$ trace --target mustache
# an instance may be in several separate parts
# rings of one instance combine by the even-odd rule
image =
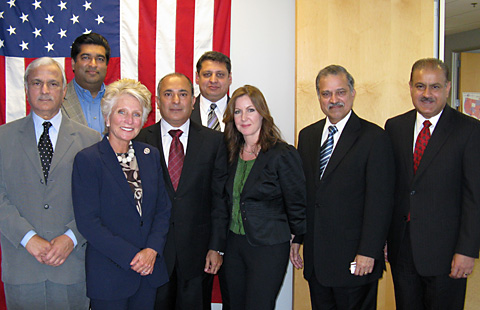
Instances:
[[[49,100],[53,101],[54,100],[53,96],[49,95],[40,95],[38,98],[38,100]]]
[[[333,103],[329,103],[328,105],[328,109],[336,107],[344,107],[345,104],[342,102],[337,102]]]
[[[422,97],[421,100],[421,102],[429,103],[433,103],[434,102],[434,98]]]

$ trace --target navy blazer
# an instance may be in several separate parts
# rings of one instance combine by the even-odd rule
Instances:
[[[86,259],[87,294],[90,298],[103,299],[117,299],[126,298],[134,294],[140,285],[141,275],[131,269],[130,262],[141,249],[151,248],[158,252],[153,274],[146,276],[151,286],[159,287],[168,281],[167,271],[162,253],[165,245],[171,207],[162,176],[162,169],[158,150],[140,142],[132,142],[139,167],[143,190],[142,207],[142,217],[138,214],[132,192],[114,152],[105,136],[102,141],[78,153],[74,162],[72,186],[73,192],[73,203],[78,229],[87,240]]]
[[[475,258],[479,256],[480,238],[480,122],[453,109],[446,105],[426,148],[416,174],[413,174],[413,145],[416,111],[412,110],[387,121],[385,128],[391,138],[394,148],[396,168],[395,206],[388,240],[389,260],[393,264],[397,261],[399,249],[406,227],[406,216],[411,213],[410,230],[412,252],[417,272],[423,276],[433,276],[450,273],[453,255],[457,253]]]
[[[306,190],[305,179],[299,154],[294,147],[283,142],[279,142],[266,152],[260,152],[248,176],[240,196],[240,208],[242,216],[242,220],[248,242],[253,246],[264,245],[273,245],[288,242],[291,238],[291,234],[301,235],[306,232],[305,214],[306,210]],[[232,213],[233,201],[233,186],[238,160],[238,156],[230,166],[226,189],[230,214]]]

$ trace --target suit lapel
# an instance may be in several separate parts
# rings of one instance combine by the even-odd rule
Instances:
[[[32,171],[35,171],[40,179],[44,178],[37,145],[35,135],[35,131],[33,121],[32,114],[29,114],[24,120],[24,125],[19,130],[20,135],[19,136],[19,142],[22,146],[33,167]]]
[[[70,147],[73,144],[76,133],[73,130],[71,126],[71,121],[66,117],[62,115],[62,120],[58,135],[54,153],[52,159],[50,169],[50,173],[53,173],[58,164],[60,163]]]
[[[413,177],[413,148],[414,130],[416,118],[416,111],[412,109],[411,113],[406,114],[406,121],[400,123],[403,127],[400,132],[402,139],[400,139],[401,146],[400,149],[403,154],[399,155],[403,157],[402,161],[405,165],[404,169],[408,172],[407,173],[408,178],[410,181]]]
[[[188,182],[189,176],[196,167],[196,162],[199,157],[198,155],[201,151],[202,146],[204,137],[200,132],[202,130],[202,126],[195,123],[191,121],[190,123],[189,130],[187,147],[183,165],[182,171],[178,185],[177,192],[181,190],[183,183]]]
[[[344,157],[355,142],[359,136],[361,127],[359,119],[353,111],[343,130],[335,148],[327,165],[324,173],[323,178],[326,178],[338,165]]]
[[[146,207],[155,205],[155,201],[153,201],[156,194],[157,188],[153,188],[153,192],[144,189],[151,187],[153,184],[157,184],[154,180],[154,172],[151,165],[152,161],[150,157],[152,156],[150,151],[146,149],[149,147],[140,147],[137,143],[133,142],[133,146],[135,151],[135,155],[139,168],[139,172],[142,186],[143,190],[142,205],[142,210],[145,210]],[[146,212],[141,212],[144,214]]]
[[[247,193],[249,192],[250,188],[254,185],[256,180],[258,179],[264,168],[267,164],[271,155],[274,150],[273,151],[272,149],[267,152],[260,151],[253,165],[245,183],[243,189],[241,193],[241,197],[242,197]]]
[[[102,161],[116,181],[120,189],[119,191],[123,193],[131,202],[133,204],[135,203],[132,193],[125,176],[119,164],[115,154],[108,141],[106,135],[97,147],[99,147],[100,155]]]
[[[426,169],[436,155],[439,151],[449,136],[452,131],[450,130],[453,119],[452,120],[453,113],[452,109],[448,106],[446,106],[429,141],[421,160],[416,173],[415,179],[419,177]],[[413,168],[413,162],[412,165]]]

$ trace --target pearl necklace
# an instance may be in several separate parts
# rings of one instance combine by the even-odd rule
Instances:
[[[130,140],[129,147],[129,151],[128,149],[127,153],[117,153],[117,159],[119,163],[124,163],[125,165],[128,161],[129,164],[133,159],[135,155],[135,152],[133,148],[132,142]]]

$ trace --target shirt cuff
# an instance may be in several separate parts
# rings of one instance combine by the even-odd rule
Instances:
[[[77,244],[77,240],[72,230],[70,229],[63,234],[66,235],[73,241],[74,247],[75,248]]]
[[[31,230],[28,232],[27,232],[23,238],[20,243],[23,247],[26,247],[27,244],[31,238],[37,234],[35,231]]]

